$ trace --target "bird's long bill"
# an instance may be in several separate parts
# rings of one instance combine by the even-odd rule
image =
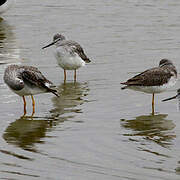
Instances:
[[[51,46],[55,44],[55,42],[53,42],[43,47],[42,49],[44,49]]]
[[[178,95],[175,96],[162,100],[163,102],[171,100],[177,98]]]
[[[49,44],[43,47],[42,49],[44,49],[53,45],[60,40],[58,39]]]

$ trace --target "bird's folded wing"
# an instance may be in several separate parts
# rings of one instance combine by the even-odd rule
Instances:
[[[23,79],[31,84],[37,87],[46,89],[48,91],[46,92],[51,92],[57,96],[58,98],[59,96],[57,92],[57,90],[53,89],[50,87],[48,86],[53,84],[52,83],[52,82],[46,79],[41,73],[41,72],[36,69],[36,71],[34,72],[31,70],[27,70],[27,69],[23,71],[22,74]]]
[[[64,43],[60,44],[63,45],[70,50],[68,51],[73,54],[75,51],[81,58],[81,59],[88,63],[89,62],[91,62],[89,58],[88,58],[84,52],[84,51],[80,44],[74,41],[66,41],[66,44],[62,44]]]
[[[147,70],[143,72],[142,73],[135,76],[127,81],[127,82],[121,84],[129,85],[129,86],[133,85],[142,86],[159,86],[164,84],[167,83],[170,78],[171,78],[172,74],[170,72],[163,69],[157,68],[154,68]]]
[[[23,71],[22,74],[23,79],[31,84],[36,86],[39,87],[44,87],[45,85],[45,83],[52,83],[44,77],[41,73],[40,71],[36,70],[37,71],[32,71],[31,69],[29,70],[27,69]]]

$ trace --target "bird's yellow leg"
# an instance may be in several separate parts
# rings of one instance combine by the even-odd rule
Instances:
[[[23,116],[27,115],[26,114],[26,101],[24,96],[22,96],[24,104],[24,115]]]
[[[74,71],[74,82],[76,82],[76,76],[77,78],[76,73],[76,68]]]
[[[154,92],[152,95],[152,115],[154,115]]]
[[[66,70],[64,68],[64,84],[66,81]]]
[[[32,102],[33,112],[32,110],[32,115],[30,116],[33,116],[35,112],[35,101],[33,97],[33,95],[31,95]]]

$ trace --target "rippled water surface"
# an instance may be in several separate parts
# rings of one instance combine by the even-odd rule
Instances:
[[[172,60],[179,71],[180,61],[180,16],[179,12],[180,6],[180,0],[151,0],[147,1],[139,0],[115,0],[107,1],[103,0],[97,1],[71,0],[67,1],[63,0],[45,0],[41,1],[33,0],[26,1],[16,0],[14,6],[1,16],[0,23],[0,123],[0,179],[25,180],[45,179],[52,180],[93,180],[97,179],[110,180],[122,179],[133,180],[180,180],[180,113],[177,109],[177,101],[161,102],[164,98],[174,95],[179,84],[167,92],[155,96],[155,115],[151,116],[151,95],[129,90],[122,91],[120,83],[126,80],[139,72],[151,67],[157,66],[161,58],[168,58]],[[23,117],[23,100],[7,88],[3,81],[4,68],[11,63],[37,66],[49,80],[53,81],[57,86],[60,97],[56,97],[52,94],[43,94],[35,96],[36,106],[36,113],[31,119],[31,99],[27,96],[27,117]],[[80,43],[92,62],[86,66],[78,70],[77,83],[73,84],[73,72],[68,72],[68,80],[66,84],[63,83],[63,70],[59,68],[53,54],[53,47],[42,50],[41,48],[51,42],[53,35],[58,32],[62,33],[67,37]]]

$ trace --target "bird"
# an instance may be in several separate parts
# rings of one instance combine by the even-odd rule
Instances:
[[[90,63],[91,61],[86,55],[84,52],[84,51],[80,44],[74,41],[70,40],[66,40],[65,36],[61,34],[58,33],[53,36],[53,42],[43,47],[42,49],[44,49],[53,45],[55,45],[56,46],[55,53],[54,53],[58,63],[61,68],[64,69],[64,82],[66,82],[66,70],[74,70],[74,82],[76,82],[76,70],[83,66],[85,66],[86,63]]]
[[[1,0],[0,3],[0,14],[4,13],[6,11],[13,5],[14,1],[15,0]]]
[[[162,100],[163,102],[167,101],[178,98],[179,100],[180,96],[180,88],[179,90],[178,88],[177,93],[175,96]]]
[[[171,60],[165,59],[161,59],[159,63],[159,66],[147,70],[129,79],[125,82],[120,83],[127,86],[125,86],[120,89],[130,89],[147,93],[152,94],[152,115],[154,115],[154,94],[163,92],[167,90],[169,88],[175,85],[177,81],[177,72],[176,68],[173,64]]]
[[[4,81],[13,92],[17,94],[23,98],[24,106],[24,117],[26,114],[26,101],[25,96],[31,96],[32,102],[33,111],[31,116],[33,116],[35,112],[35,101],[33,95],[43,93],[49,92],[52,93],[58,97],[59,96],[56,90],[51,88],[55,87],[54,86],[52,82],[45,78],[45,77],[38,69],[38,68],[31,66],[24,66],[13,64],[8,66],[7,66],[4,72]]]

